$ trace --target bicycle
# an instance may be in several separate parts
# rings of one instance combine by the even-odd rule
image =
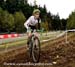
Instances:
[[[39,38],[35,35],[35,31],[33,31],[30,39],[29,46],[29,50],[30,58],[32,58],[32,61],[36,63],[37,62],[39,62],[40,56],[40,42]],[[42,30],[37,30],[37,32],[40,32]]]

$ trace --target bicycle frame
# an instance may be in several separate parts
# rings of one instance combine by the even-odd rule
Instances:
[[[31,32],[28,32],[28,37],[31,37],[33,35],[39,38],[40,39],[39,35],[40,37],[40,33],[44,32],[41,30],[35,30],[32,32],[31,33],[32,30],[29,31]]]
[[[30,56],[33,60],[33,62],[38,62],[40,57],[40,43],[39,36],[38,38],[39,33],[35,31],[34,30],[31,34],[31,36],[30,47],[29,46],[30,50],[29,48],[30,54]],[[39,41],[37,42],[39,43],[35,43],[35,40]],[[38,48],[38,50],[34,50],[37,49]],[[35,54],[36,52],[37,54]],[[37,55],[37,59],[36,57]],[[36,46],[36,47],[35,48],[35,46]],[[38,52],[39,53],[37,53],[37,52]]]

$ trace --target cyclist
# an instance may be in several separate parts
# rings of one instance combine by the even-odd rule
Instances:
[[[40,10],[38,9],[34,9],[32,16],[30,16],[28,20],[24,23],[24,27],[25,26],[27,30],[28,38],[27,44],[29,47],[30,38],[32,37],[30,37],[32,32],[36,29],[37,29],[36,26],[40,21],[41,23],[41,20],[39,20],[40,16],[39,18],[40,14]],[[32,30],[32,31],[31,32],[31,30]]]

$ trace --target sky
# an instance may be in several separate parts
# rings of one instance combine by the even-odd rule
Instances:
[[[56,15],[58,12],[61,19],[64,18],[65,19],[69,17],[69,14],[71,14],[71,12],[75,10],[75,0],[35,0],[37,1],[36,4],[42,6],[43,8],[43,5],[46,5],[47,10],[51,12],[51,13]],[[34,5],[34,0],[28,0],[28,3]]]

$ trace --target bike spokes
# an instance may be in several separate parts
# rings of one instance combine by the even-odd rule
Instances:
[[[39,61],[40,49],[40,44],[38,39],[35,39],[33,45],[32,53],[32,57],[34,62],[38,62]]]

